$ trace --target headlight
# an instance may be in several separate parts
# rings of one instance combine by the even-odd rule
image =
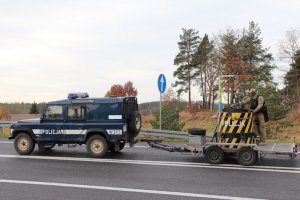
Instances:
[[[15,124],[12,124],[10,127],[10,133],[12,136],[13,131],[15,127]]]

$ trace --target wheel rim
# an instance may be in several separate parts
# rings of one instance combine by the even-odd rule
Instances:
[[[91,143],[91,150],[95,153],[101,153],[103,151],[104,147],[103,143],[99,140],[93,140]]]
[[[141,125],[141,121],[140,117],[137,117],[136,120],[136,128],[139,129]]]
[[[27,150],[29,146],[29,142],[27,138],[23,137],[19,139],[17,143],[18,148],[22,151],[26,151]]]
[[[211,151],[209,155],[211,160],[215,160],[214,161],[219,159],[220,157],[219,153],[216,151],[212,151],[212,153]]]
[[[253,158],[253,157],[250,152],[244,152],[241,156],[242,160],[245,162],[250,162]]]

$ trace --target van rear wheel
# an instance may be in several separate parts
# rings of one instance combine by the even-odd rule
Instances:
[[[103,157],[107,154],[108,150],[108,144],[106,140],[103,136],[99,135],[92,135],[88,140],[86,144],[87,151],[91,157],[94,157],[99,158]]]

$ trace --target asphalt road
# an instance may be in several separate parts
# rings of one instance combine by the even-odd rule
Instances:
[[[16,153],[11,142],[6,139],[0,139],[0,199],[7,200],[28,199],[32,200],[49,199],[68,199],[81,200],[104,199],[140,200],[147,199],[240,199],[298,199],[300,188],[300,156],[294,159],[284,158],[263,158],[253,167],[243,167],[238,165],[235,160],[228,159],[221,165],[211,165],[206,163],[204,159],[192,155],[177,153],[171,153],[155,149],[147,148],[146,144],[140,143],[133,148],[126,147],[119,153],[113,154],[109,153],[105,159],[91,159],[86,152],[85,146],[73,148],[57,147],[45,154],[39,153],[37,149],[29,156],[21,156]]]

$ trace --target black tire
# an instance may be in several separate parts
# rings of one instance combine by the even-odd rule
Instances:
[[[46,152],[52,149],[55,145],[56,144],[50,144],[38,143],[38,146],[39,152]]]
[[[205,151],[205,156],[209,163],[212,164],[219,164],[223,162],[224,158],[224,152],[220,147],[216,146],[210,146],[212,147],[208,147]]]
[[[56,144],[50,144],[52,145],[48,145],[44,148],[50,149],[53,149],[54,148]]]
[[[258,155],[257,157],[257,155],[256,151],[249,147],[243,147],[239,149],[237,153],[237,160],[240,165],[246,166],[250,166],[256,163]]]
[[[105,138],[100,135],[92,135],[88,140],[86,144],[87,151],[91,157],[94,157],[99,158],[103,157],[107,154],[108,150],[108,144]]]
[[[21,133],[17,135],[14,140],[14,147],[17,152],[22,155],[27,155],[31,154],[34,149],[35,145],[35,143],[29,134],[25,133]]]
[[[116,151],[114,147],[114,143],[113,145],[112,143],[109,150],[113,153],[116,153],[121,151],[124,147],[125,145],[125,143],[120,143],[119,151]]]
[[[191,128],[193,129],[188,129],[188,133],[191,135],[198,135],[205,136],[206,134],[206,130],[205,129],[197,128]]]
[[[128,130],[130,134],[134,134],[135,135],[139,133],[142,125],[142,121],[141,114],[137,111],[133,111],[130,115],[128,127],[130,129]]]

